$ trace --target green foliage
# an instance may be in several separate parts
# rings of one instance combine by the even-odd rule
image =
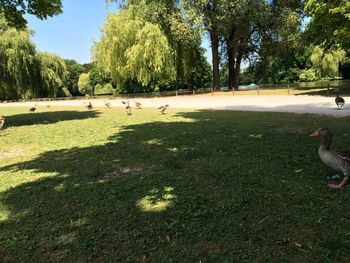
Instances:
[[[63,86],[63,82],[66,77],[67,73],[66,65],[63,59],[56,55],[43,52],[37,52],[37,59],[39,64],[40,80],[40,84],[44,92],[46,96],[55,97],[59,89]]]
[[[311,68],[309,69],[305,69],[300,71],[299,74],[299,80],[303,82],[311,81],[315,81],[319,79],[317,76],[315,69]]]
[[[339,77],[339,64],[344,61],[345,57],[346,54],[344,50],[338,49],[334,49],[327,51],[319,46],[314,47],[314,48],[310,58],[311,61],[313,66],[312,66],[316,73],[318,78],[330,78]]]
[[[67,75],[63,82],[63,86],[67,87],[69,91],[72,95],[78,95],[79,93],[78,86],[78,82],[80,74],[83,73],[84,69],[84,67],[74,60],[64,59],[67,69]]]
[[[0,98],[19,98],[28,91],[36,88],[37,77],[35,73],[36,62],[35,55],[35,45],[30,40],[30,32],[27,30],[20,31],[16,29],[8,27],[6,23],[2,23],[2,31],[0,31]],[[0,15],[0,21],[4,21],[1,17]]]
[[[111,80],[111,79],[107,77],[100,71],[94,67],[89,72],[88,71],[89,75],[91,86],[95,86],[95,85],[99,84],[103,85],[110,82]]]
[[[94,95],[112,95],[113,93],[113,88],[112,84],[108,83],[102,86],[101,84],[96,84],[94,87]]]
[[[109,14],[106,23],[103,27],[101,40],[95,44],[94,51],[94,55],[97,67],[111,77],[114,83],[121,85],[125,83],[129,80],[135,79],[145,87],[151,80],[158,79],[166,79],[173,80],[175,77],[174,67],[172,57],[172,51],[164,34],[161,30],[158,25],[146,22],[126,10],[122,10],[117,14]]]
[[[350,5],[348,0],[334,0],[330,1],[326,0],[306,0],[305,11],[311,16],[311,20],[308,26],[308,30],[307,30],[310,41],[315,44],[321,45],[327,49],[332,47],[335,48],[341,47],[347,51],[350,51]]]
[[[2,15],[0,15],[0,99],[10,99],[27,98],[45,96],[56,96],[59,90],[66,84],[65,81],[67,74],[66,64],[60,57],[46,53],[36,52],[35,46],[30,39],[31,32],[28,30],[19,30],[9,26]]]
[[[78,87],[80,94],[84,95],[85,94],[93,95],[93,86],[91,85],[90,78],[88,73],[83,73],[81,74],[80,74],[78,82]]]
[[[46,19],[47,17],[51,17],[58,14],[62,13],[62,5],[61,0],[22,0],[14,1],[4,0],[0,0],[0,12],[4,13],[5,17],[10,25],[19,29],[22,29],[26,27],[27,22],[23,15],[28,14],[34,15],[40,19]]]
[[[72,95],[67,87],[64,87],[60,89],[59,88],[57,96],[60,97],[71,97]]]

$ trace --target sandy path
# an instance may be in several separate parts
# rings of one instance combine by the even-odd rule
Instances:
[[[336,116],[339,117],[350,116],[350,108],[345,105],[343,110],[337,110],[333,97],[312,96],[304,95],[297,96],[285,95],[276,95],[232,96],[191,95],[187,96],[152,98],[138,98],[134,100],[141,102],[144,107],[150,107],[155,108],[165,104],[169,104],[170,108],[228,110],[257,111],[282,112],[306,113]],[[88,100],[83,99],[79,100],[45,101],[38,102],[38,108],[49,104],[53,106],[75,106],[79,107],[86,106]],[[0,103],[0,107],[17,106],[33,106],[36,102],[18,102],[14,103]],[[108,100],[112,107],[123,107],[122,99],[112,99]],[[94,106],[104,106],[104,99],[89,99]],[[130,105],[134,106],[133,99],[130,99]],[[350,101],[350,97],[344,97],[345,101]]]

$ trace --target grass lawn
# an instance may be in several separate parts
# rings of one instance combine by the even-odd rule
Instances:
[[[327,126],[334,132],[334,145],[350,146],[350,123],[348,119],[279,113],[170,110],[164,116],[151,109],[134,110],[133,116],[127,116],[121,108],[98,108],[90,112],[82,108],[53,107],[28,114],[28,108],[0,108],[0,114],[5,114],[7,128],[0,133],[0,262],[54,262],[58,261],[77,262],[319,262],[350,262],[350,186],[341,191],[327,189],[328,177],[337,174],[321,163],[318,156],[319,140],[310,138],[309,133],[318,127]]]
[[[328,91],[327,88],[291,88],[290,87],[289,92],[287,88],[276,88],[272,89],[268,88],[249,90],[239,90],[232,92],[232,90],[222,91],[217,91],[212,93],[213,96],[230,96],[235,95],[233,96],[249,95],[253,96],[258,95],[315,95],[328,96],[335,97],[337,92],[338,91],[334,88],[330,88]],[[349,96],[349,91],[344,89],[342,90],[341,91],[341,96]],[[208,95],[208,93],[206,93],[202,95]],[[196,95],[200,95],[202,94],[198,94]]]

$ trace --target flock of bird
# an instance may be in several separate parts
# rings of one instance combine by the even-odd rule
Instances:
[[[128,101],[122,101],[122,104],[124,104],[127,115],[132,115],[131,110],[130,101],[126,100]],[[169,106],[168,103],[157,108],[159,112],[159,113],[164,114],[166,110]],[[4,116],[0,116],[0,130],[3,129],[5,122],[5,116],[3,115]],[[35,105],[29,108],[29,112],[34,113],[37,109],[37,102]],[[135,107],[138,109],[142,109],[142,105],[140,102],[134,101]],[[89,111],[93,110],[93,104],[89,101],[86,106]],[[111,103],[107,101],[104,101],[104,105],[108,108],[112,107],[111,106]],[[50,108],[50,104],[49,104],[45,107]]]
[[[332,140],[332,136],[330,130],[327,128],[320,128],[310,134],[310,137],[323,137],[323,142],[319,148],[319,156],[323,163],[332,168],[339,171],[343,172],[344,176],[342,180],[339,184],[329,184],[328,187],[334,189],[342,189],[348,183],[350,174],[350,150],[341,150],[333,149],[330,147]],[[339,110],[342,109],[345,104],[344,98],[340,97],[338,90],[335,100],[335,102]],[[121,101],[125,108],[127,115],[132,115],[131,110],[130,101]],[[162,115],[170,105],[166,104],[159,107],[158,106],[158,110]],[[0,131],[3,127],[5,122],[5,116],[0,116]],[[142,109],[142,104],[139,102],[133,101],[137,109]],[[93,110],[93,104],[89,101],[87,105],[88,110]],[[37,108],[37,104],[29,109],[29,112],[35,112]],[[111,105],[109,101],[104,101],[104,105],[109,108]],[[49,107],[49,105],[46,106]]]
[[[338,90],[336,95],[335,102],[338,108],[338,110],[343,109],[345,102],[344,98],[340,97],[339,94],[339,90]],[[133,109],[130,105],[130,101],[128,100],[126,101],[122,101],[122,103],[125,107],[126,113],[128,115],[132,115],[131,110]],[[167,104],[160,106],[158,108],[159,113],[164,114],[169,105]],[[4,126],[5,120],[5,116],[0,116],[0,131]],[[135,107],[138,109],[142,109],[142,105],[141,103],[134,100]],[[86,106],[89,111],[94,109],[93,108],[93,104],[89,101],[87,105]],[[37,104],[36,104],[30,108],[28,112],[35,112],[37,108]],[[108,108],[112,107],[111,106],[111,103],[107,101],[104,101],[104,105]],[[48,103],[47,108],[50,108],[50,105]]]
[[[125,108],[127,115],[132,115],[131,111],[132,109],[132,107],[130,105],[130,101],[128,100],[126,101],[122,101],[122,103],[125,107]],[[159,107],[158,106],[158,111],[162,114],[164,114],[166,110],[169,106],[170,105],[166,104]],[[134,101],[135,107],[138,109],[142,109],[142,105],[140,102]],[[93,110],[93,104],[89,101],[86,107],[87,107],[89,111],[92,110]],[[108,108],[112,107],[111,106],[111,103],[107,101],[104,101],[104,105]]]

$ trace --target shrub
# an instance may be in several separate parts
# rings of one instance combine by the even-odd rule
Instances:
[[[113,88],[112,84],[108,83],[103,86],[100,84],[96,84],[94,90],[94,94],[97,95],[108,95],[113,94]]]
[[[58,96],[61,97],[70,97],[72,96],[70,92],[67,87],[64,87],[58,91]]]
[[[316,81],[318,79],[316,74],[315,70],[311,68],[312,69],[309,69],[301,70],[299,74],[299,81]]]
[[[85,73],[81,73],[79,77],[78,86],[79,92],[82,94],[92,94],[92,89],[89,77],[89,74]]]

